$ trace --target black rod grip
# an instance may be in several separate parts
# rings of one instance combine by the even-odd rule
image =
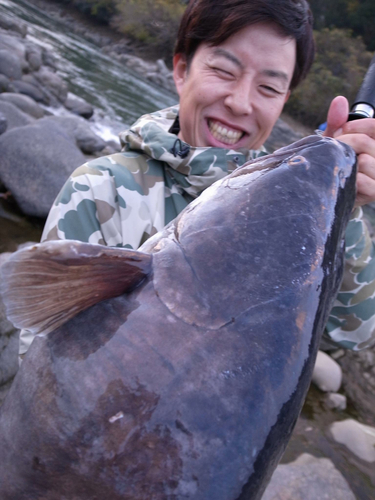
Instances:
[[[363,118],[375,118],[375,55],[370,64],[354,103],[349,114],[348,121]]]

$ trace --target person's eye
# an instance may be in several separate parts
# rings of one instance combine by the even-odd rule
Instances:
[[[271,86],[265,85],[261,85],[262,92],[268,95],[282,95],[282,92],[281,92],[275,88]]]
[[[233,78],[234,76],[235,75],[231,72],[221,67],[217,67],[215,66],[211,68],[221,76],[228,78]]]

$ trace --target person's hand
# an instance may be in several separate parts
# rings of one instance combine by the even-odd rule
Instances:
[[[357,154],[358,167],[357,180],[357,192],[355,206],[360,206],[375,201],[375,119],[367,118],[347,122],[349,107],[347,99],[342,96],[337,96],[331,103],[327,117],[327,127],[323,135],[337,139],[351,146]]]

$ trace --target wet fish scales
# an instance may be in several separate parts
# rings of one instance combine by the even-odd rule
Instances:
[[[19,268],[37,255],[41,266],[48,257],[58,267],[71,247],[73,255],[96,253],[99,262],[111,259],[111,250],[117,252],[119,280],[124,273],[124,290],[134,287],[133,291],[98,303],[77,315],[46,336],[36,338],[0,411],[0,498],[7,499],[156,499],[232,500],[259,499],[287,443],[303,403],[310,380],[320,336],[340,281],[343,248],[342,239],[355,196],[355,155],[351,149],[335,140],[311,137],[242,168],[204,192],[173,223],[142,245],[138,267],[128,284],[126,250],[110,249],[93,250],[91,245],[75,242],[54,242],[38,245],[34,253],[18,255],[4,270],[5,298],[16,322],[20,315],[16,295],[25,302],[28,290],[13,287]],[[80,287],[90,279],[89,274],[80,275],[80,260],[75,259],[72,268]],[[72,314],[65,310],[56,313],[51,325],[44,316],[39,323],[51,327]],[[89,282],[78,305],[83,309],[91,302]],[[115,279],[111,274],[104,289]],[[26,326],[27,320],[23,315],[20,326]],[[39,329],[37,316],[32,328]]]

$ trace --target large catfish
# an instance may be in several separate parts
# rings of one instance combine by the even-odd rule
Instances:
[[[352,149],[330,138],[310,137],[246,165],[208,189],[161,232],[145,243],[140,252],[71,241],[46,242],[16,253],[3,268],[3,290],[10,318],[19,326],[39,333],[25,358],[0,412],[0,500],[230,500],[259,499],[287,444],[308,389],[320,338],[342,274],[344,232],[355,197],[355,155]]]

